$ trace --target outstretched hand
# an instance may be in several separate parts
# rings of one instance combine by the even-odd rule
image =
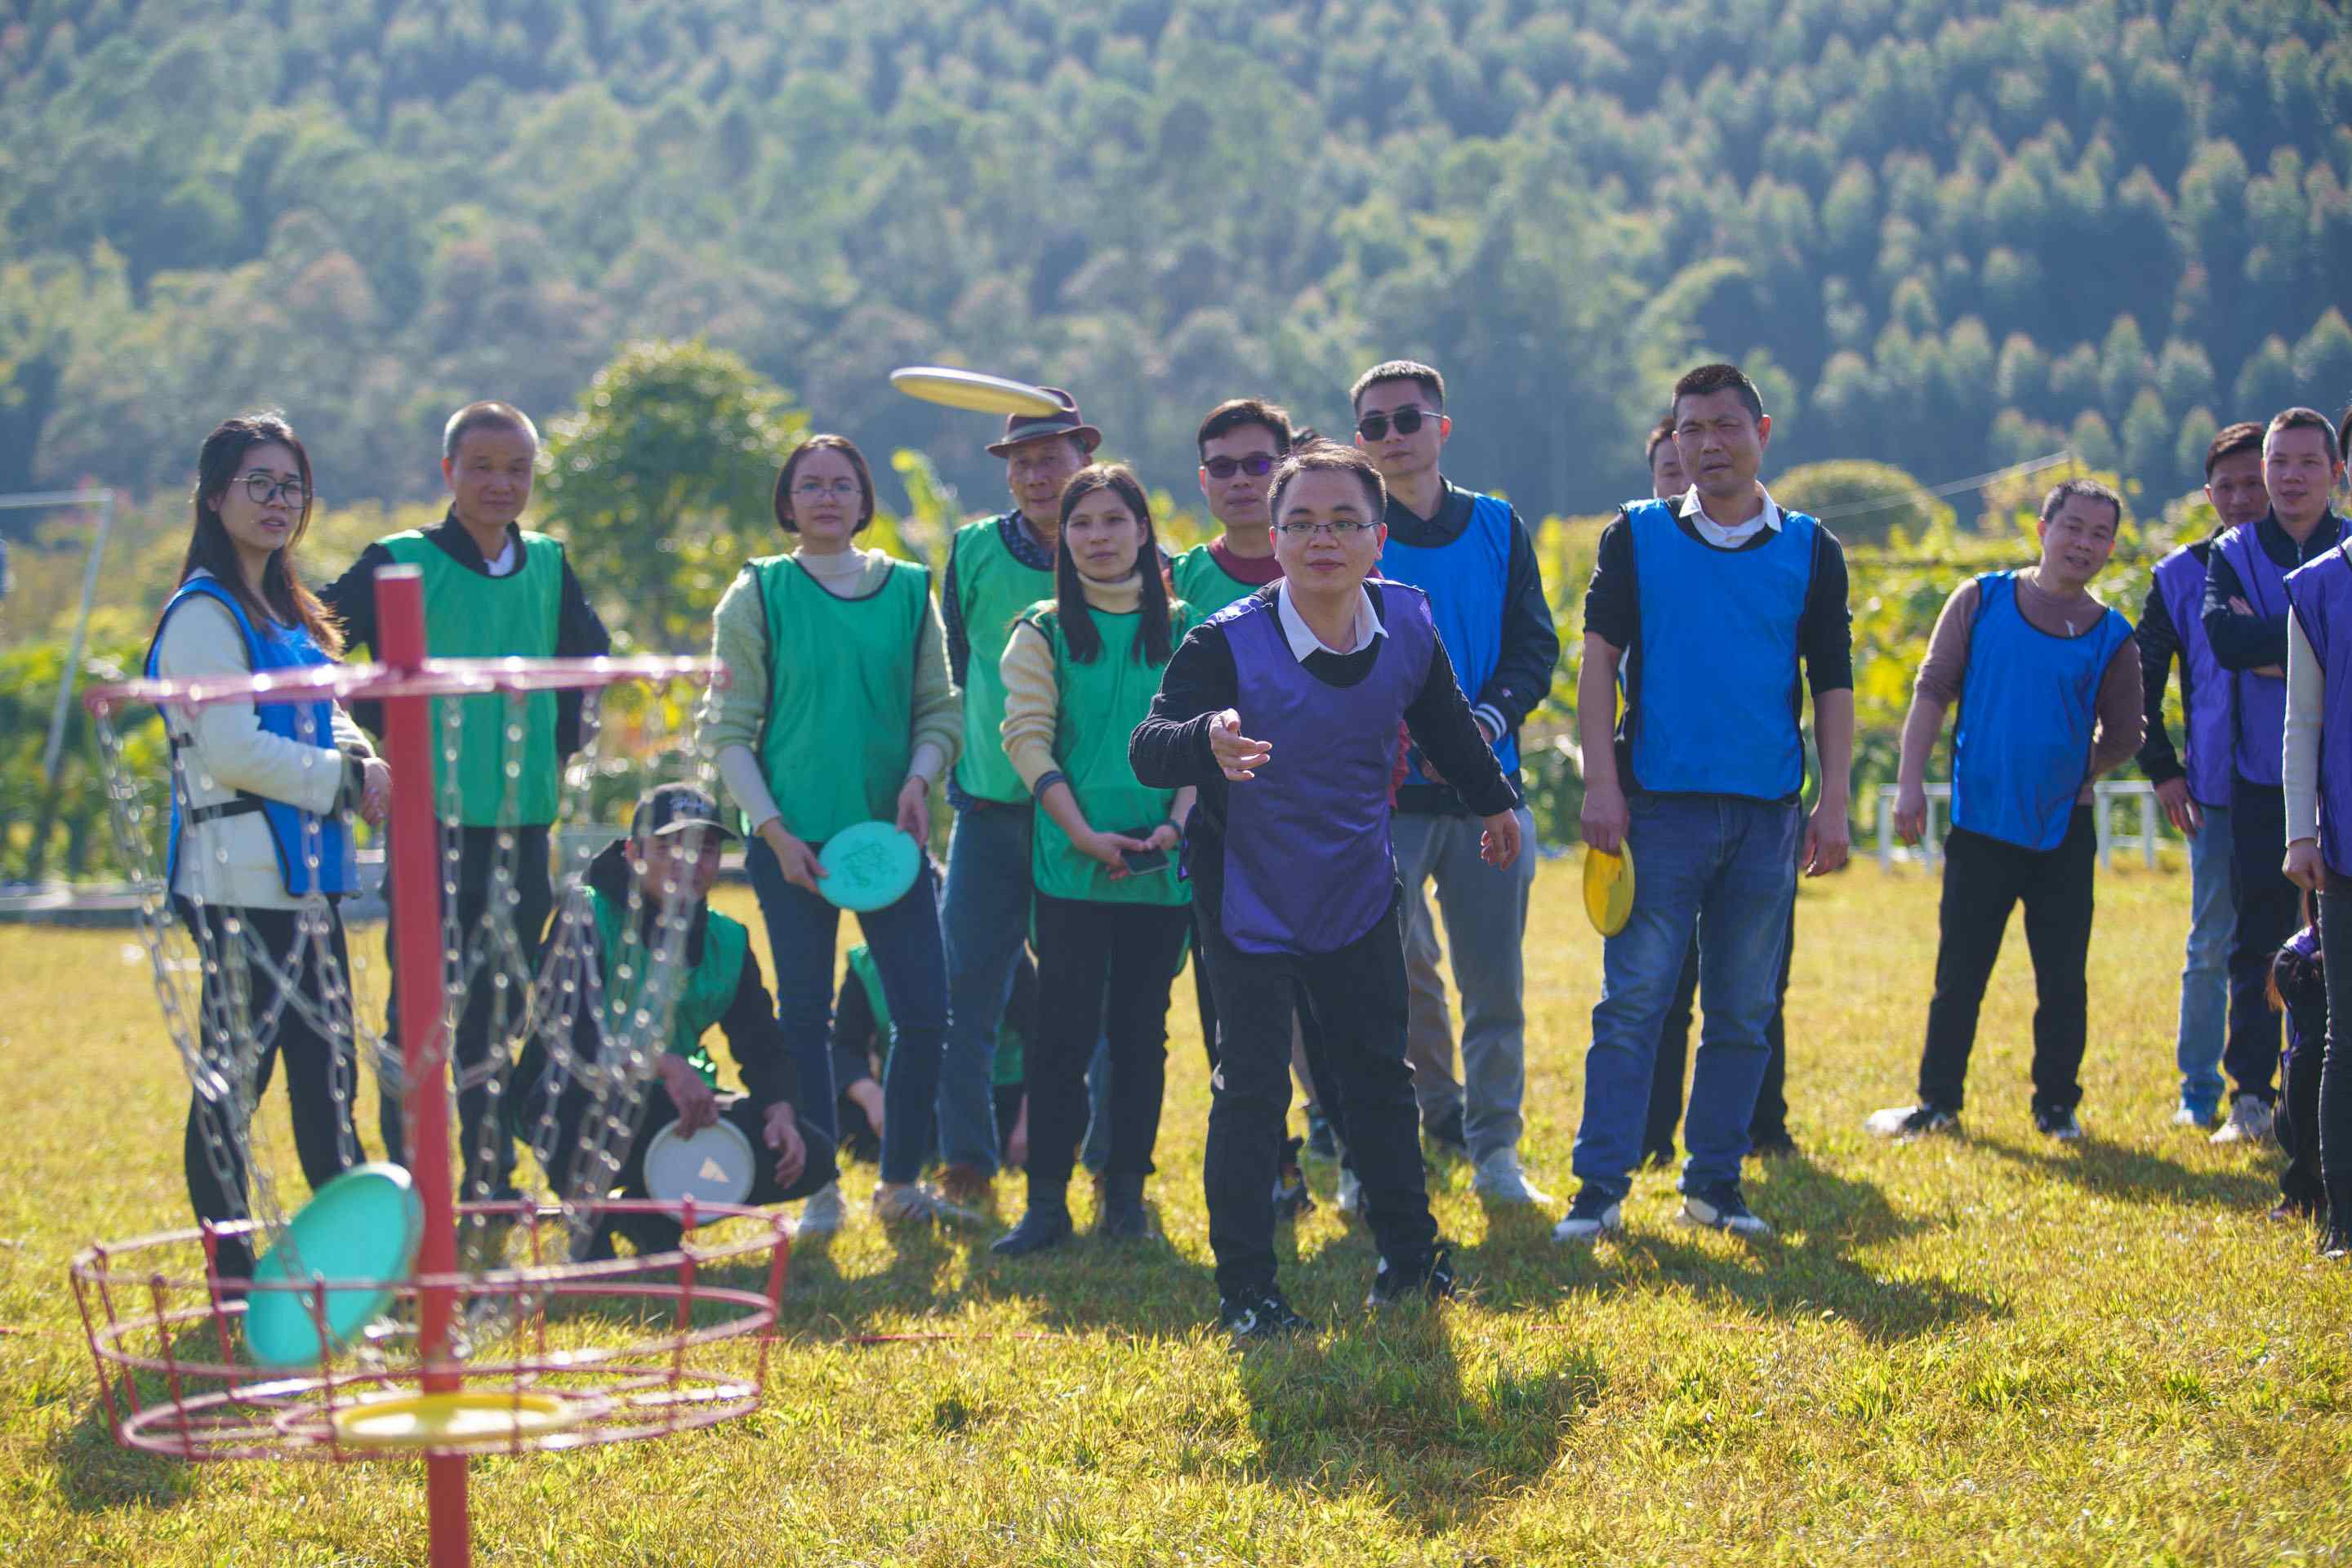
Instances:
[[[1240,783],[1254,778],[1255,770],[1270,762],[1271,744],[1241,734],[1239,711],[1230,708],[1213,716],[1208,729],[1212,752],[1225,779]]]

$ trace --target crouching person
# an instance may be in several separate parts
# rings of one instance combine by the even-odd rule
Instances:
[[[749,1139],[756,1155],[750,1205],[765,1205],[802,1199],[835,1179],[834,1144],[797,1115],[799,1078],[743,924],[708,907],[723,844],[737,837],[721,824],[716,800],[690,785],[672,783],[647,793],[635,810],[629,838],[606,847],[590,866],[589,896],[595,924],[606,1018],[623,1019],[635,1010],[664,938],[659,923],[666,908],[687,921],[680,974],[670,986],[672,1020],[636,1131],[614,1167],[599,1172],[599,1154],[582,1146],[583,1127],[596,1101],[579,1068],[594,1061],[609,1032],[584,1011],[573,1031],[574,1068],[551,1069],[535,1098],[531,1121],[554,1094],[553,1142],[541,1146],[551,1181],[566,1198],[646,1198],[644,1159],[655,1134],[674,1122],[689,1134],[726,1119]],[[641,1254],[675,1248],[683,1237],[677,1221],[656,1215],[620,1215],[600,1225],[583,1247],[588,1258],[611,1258],[614,1235],[627,1236]],[[720,1093],[704,1037],[714,1027],[722,1032],[746,1092]]]

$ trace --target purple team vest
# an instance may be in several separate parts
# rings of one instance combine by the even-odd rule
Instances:
[[[2215,658],[2204,628],[2202,612],[2207,564],[2204,552],[2185,545],[2164,557],[2154,569],[2154,576],[2180,645],[2181,692],[2185,726],[2181,757],[2190,796],[2206,806],[2228,807],[2231,795],[2233,680]]]
[[[2235,675],[2233,765],[2238,775],[2253,784],[2275,787],[2281,784],[2285,703],[2284,681],[2240,670]],[[2230,530],[2216,547],[2236,570],[2246,599],[2255,616],[2265,617],[2285,615],[2288,605],[2284,582],[2287,573],[2272,561],[2256,538],[2257,522]],[[2342,542],[2344,530],[2331,511],[2320,526],[2336,526],[2336,542]]]
[[[1288,647],[1274,601],[1251,596],[1212,618],[1223,625],[1236,668],[1241,731],[1271,745],[1274,762],[1255,779],[1230,787],[1221,920],[1227,941],[1246,952],[1307,954],[1333,952],[1362,938],[1390,909],[1397,884],[1391,838],[1390,788],[1403,714],[1427,678],[1437,637],[1426,595],[1408,585],[1375,580],[1385,630],[1370,674],[1350,688],[1328,685],[1305,669]]]
[[[2329,869],[2339,875],[2352,874],[2352,721],[2326,722],[2325,711],[2352,701],[2352,559],[2347,559],[2347,545],[2341,544],[2285,576],[2284,586],[2296,621],[2309,642],[2325,681],[2326,706],[2321,728],[2318,785],[2321,853]]]

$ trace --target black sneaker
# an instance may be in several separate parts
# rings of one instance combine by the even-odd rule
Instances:
[[[1293,1310],[1278,1289],[1269,1287],[1236,1295],[1221,1296],[1217,1326],[1238,1342],[1270,1340],[1292,1334],[1315,1332],[1317,1324]]]
[[[2323,1223],[2326,1216],[2326,1205],[2320,1200],[2284,1196],[2267,1214],[2266,1218],[2274,1223],[2299,1221],[2306,1223]]]
[[[1748,1240],[1766,1240],[1773,1235],[1770,1226],[1748,1209],[1737,1184],[1725,1184],[1685,1194],[1684,1207],[1677,1219],[1684,1225],[1724,1231]]]
[[[2037,1131],[2057,1142],[2080,1142],[2085,1135],[2073,1109],[2037,1101],[2032,1106],[2033,1119]]]
[[[1442,1151],[1466,1158],[1469,1153],[1465,1128],[1463,1109],[1457,1106],[1441,1117],[1426,1122],[1423,1129],[1425,1136]]]
[[[1451,1266],[1450,1247],[1439,1242],[1426,1258],[1415,1265],[1398,1267],[1382,1258],[1365,1302],[1367,1307],[1382,1307],[1418,1294],[1433,1301],[1454,1298],[1456,1290],[1456,1277]]]
[[[2320,1254],[2325,1259],[2340,1261],[2352,1258],[2352,1230],[2332,1223],[2322,1230],[2318,1246]]]
[[[1874,1113],[1865,1120],[1866,1130],[1874,1136],[1896,1140],[1907,1140],[1920,1136],[1955,1131],[1958,1127],[1958,1114],[1923,1103],[1911,1106],[1889,1108]]]
[[[1305,1144],[1307,1153],[1321,1160],[1331,1161],[1339,1158],[1336,1136],[1330,1121],[1316,1106],[1308,1105],[1306,1114],[1308,1131]]]
[[[1026,1256],[1063,1245],[1071,1239],[1075,1231],[1067,1208],[1057,1209],[1033,1202],[1020,1221],[1009,1231],[991,1242],[990,1252],[1002,1256],[1015,1257]]]

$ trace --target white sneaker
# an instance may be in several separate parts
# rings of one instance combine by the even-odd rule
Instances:
[[[1543,1206],[1554,1203],[1554,1198],[1528,1181],[1516,1152],[1506,1150],[1492,1153],[1478,1163],[1474,1179],[1474,1191],[1477,1195],[1493,1203]]]
[[[2191,1107],[2184,1105],[2177,1108],[2170,1117],[2170,1125],[2177,1128],[2202,1130],[2210,1127],[2214,1121],[2212,1116],[2200,1113]]]
[[[1615,1236],[1622,1233],[1622,1203],[1601,1196],[1591,1188],[1580,1190],[1567,1216],[1553,1227],[1552,1237],[1556,1243],[1566,1245],[1591,1245],[1604,1236]]]
[[[793,1234],[796,1237],[835,1234],[843,1228],[846,1221],[845,1204],[837,1181],[828,1184],[808,1197],[803,1205],[801,1213],[793,1226]]]
[[[1774,1234],[1769,1225],[1748,1210],[1738,1187],[1721,1187],[1700,1194],[1685,1194],[1678,1221],[1685,1226],[1723,1231],[1747,1240],[1757,1241],[1768,1239]]]
[[[1360,1214],[1361,1205],[1361,1184],[1352,1171],[1343,1165],[1339,1176],[1335,1199],[1335,1207],[1340,1215],[1352,1216]]]
[[[1876,1137],[1903,1141],[1921,1136],[1950,1132],[1957,1129],[1957,1119],[1953,1114],[1925,1104],[1885,1108],[1865,1118],[1865,1131]]]
[[[2275,1113],[2272,1106],[2249,1096],[2242,1096],[2233,1101],[2227,1120],[2211,1136],[2210,1142],[2217,1145],[2267,1142],[2273,1139]]]

